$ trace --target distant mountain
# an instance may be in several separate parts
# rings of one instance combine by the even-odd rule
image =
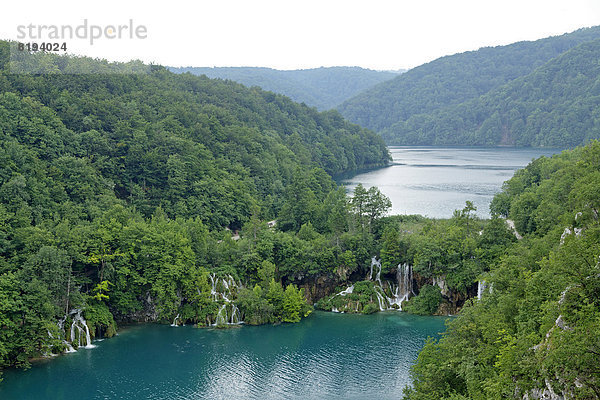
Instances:
[[[177,73],[189,72],[195,75],[205,75],[210,78],[218,78],[232,80],[247,86],[258,86],[265,90],[285,95],[296,101],[325,110],[331,109],[364,90],[382,82],[394,78],[404,70],[392,71],[377,71],[356,67],[334,67],[297,70],[278,70],[269,68],[249,67],[187,67],[179,68],[169,67],[171,71]]]
[[[582,44],[551,60],[531,73],[499,87],[478,98],[428,114],[415,115],[382,131],[382,135],[388,142],[401,144],[498,145],[572,147],[600,137],[600,39]]]
[[[441,58],[410,70],[394,79],[380,84],[343,103],[338,109],[349,120],[382,133],[389,144],[489,144],[512,143],[525,144],[534,142],[514,138],[496,139],[475,137],[471,127],[468,133],[460,131],[463,116],[455,113],[469,109],[467,105],[451,112],[452,107],[473,100],[518,78],[528,75],[554,58],[581,44],[600,38],[600,27],[581,29],[571,33],[529,42],[520,42],[505,46],[489,47]],[[534,87],[529,96],[541,95]],[[455,118],[451,128],[447,123]],[[443,120],[436,119],[442,115],[447,115]],[[544,143],[541,138],[534,143]]]

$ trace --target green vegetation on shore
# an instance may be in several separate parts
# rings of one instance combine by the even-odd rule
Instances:
[[[487,287],[480,301],[466,304],[457,318],[450,322],[447,333],[438,341],[430,341],[421,352],[412,372],[414,386],[405,390],[406,399],[475,399],[520,398],[536,396],[565,396],[570,399],[591,399],[600,397],[600,383],[598,372],[600,361],[600,273],[598,259],[600,252],[600,229],[598,212],[600,205],[600,142],[593,143],[553,157],[537,159],[505,183],[503,191],[492,202],[492,211],[512,219],[523,238],[500,249],[499,261],[489,265],[491,269],[485,276]]]

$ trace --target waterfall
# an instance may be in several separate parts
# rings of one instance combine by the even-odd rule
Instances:
[[[214,301],[218,300],[217,299],[216,282],[215,275],[211,273],[209,276],[209,277],[211,281],[211,296]]]
[[[369,280],[373,280],[373,270],[375,266],[377,269],[375,280],[375,285],[374,287],[380,311],[384,311],[389,303],[389,299],[385,293],[381,279],[381,261],[377,260],[377,256],[373,256],[371,260],[370,271],[369,276]],[[351,293],[350,291],[346,293]]]
[[[493,293],[493,282],[488,285],[488,283],[484,280],[478,280],[477,299],[480,301],[483,295],[486,291],[491,294]]]
[[[397,270],[397,277],[399,288],[400,295],[404,300],[408,300],[410,296],[414,294],[412,283],[413,279],[412,267],[406,263],[402,265],[398,265]]]
[[[382,294],[377,289],[383,290],[379,287],[375,286],[375,291],[377,298],[380,311],[384,311],[387,307],[386,306],[386,302]]]
[[[383,289],[383,285],[381,279],[381,261],[374,256],[371,261],[371,268],[369,276],[369,280],[372,280],[374,266],[378,268],[377,269],[375,280],[376,284],[375,286],[380,310],[391,309],[397,309],[392,305],[397,305],[400,311],[402,302],[408,300],[410,296],[414,294],[412,283],[413,279],[412,271],[412,267],[406,263],[397,265],[397,286],[395,287],[393,283],[388,283],[390,289],[391,297],[388,297]]]
[[[227,304],[223,304],[219,309],[218,313],[217,314],[216,320],[213,326],[220,326],[225,325],[227,324],[227,320],[226,318],[227,314],[226,309]]]
[[[62,319],[60,319],[57,323],[58,326],[60,331],[63,332],[63,337],[66,335],[65,328],[64,330],[64,325],[68,316],[69,315],[65,315]],[[76,351],[71,344],[67,340],[63,338],[61,342],[65,345],[66,350],[64,351],[67,353],[77,352]]]
[[[73,348],[73,347],[68,341],[64,340],[63,339],[63,344],[65,344],[66,348],[65,352],[68,353],[72,353],[77,351]]]
[[[230,273],[225,278],[219,278],[214,274],[210,274],[211,288],[211,296],[214,302],[223,302],[220,306],[214,323],[210,326],[238,325],[244,322],[241,319],[241,314],[238,308],[233,302],[234,294],[237,294],[237,289],[241,287],[241,282],[238,284]]]
[[[388,298],[389,306],[397,305],[399,310],[402,310],[402,302],[407,301],[411,295],[414,295],[413,287],[412,283],[413,279],[412,268],[409,264],[406,263],[397,265],[397,271],[396,275],[397,283],[396,289],[392,291],[394,297]],[[391,284],[390,287],[394,287]]]
[[[235,304],[232,304],[231,316],[229,324],[239,324],[240,322],[240,315],[239,310]]]
[[[177,323],[178,318],[179,320],[180,314],[177,314],[177,315],[174,319],[172,324],[171,325],[172,327],[176,327],[178,326]]]
[[[230,298],[233,294],[232,290],[235,290],[239,287],[241,287],[241,281],[240,284],[236,283],[234,278],[230,275],[227,275],[226,278],[219,278],[214,274],[211,273],[209,276],[211,283],[211,296],[213,301],[224,300],[227,302],[231,302]]]
[[[401,305],[405,298],[401,296],[400,291],[400,287],[399,283],[394,289],[394,284],[390,284],[391,291],[392,293],[392,297],[388,298],[388,302],[390,306],[390,309],[396,309],[393,305],[397,305],[397,309],[400,310],[401,312],[402,308]]]
[[[372,280],[373,274],[373,267],[376,266],[378,267],[378,271],[379,271],[377,275],[376,280],[379,280],[379,275],[381,271],[381,262],[377,260],[376,256],[374,256],[371,261],[370,272],[368,280]]]
[[[354,285],[352,285],[350,286],[344,290],[338,293],[338,295],[344,296],[348,294],[352,294],[354,289]]]
[[[406,263],[397,265],[396,283],[387,281],[386,290],[381,279],[382,267],[381,262],[375,255],[371,260],[370,271],[366,279],[374,282],[374,287],[375,294],[371,301],[377,299],[377,303],[380,311],[391,310],[402,310],[401,304],[415,294],[413,290],[413,274],[412,267]],[[354,289],[354,285],[352,285],[332,296],[331,299],[337,296],[345,296],[353,293]],[[332,307],[331,311],[336,312],[340,312],[336,307]],[[350,302],[343,309],[351,309]],[[358,311],[358,301],[354,311]],[[373,280],[373,273],[375,270],[375,279]]]
[[[71,343],[75,343],[76,332],[77,334],[77,341],[78,347],[91,348],[95,347],[91,341],[91,337],[87,323],[81,314],[82,309],[75,309],[69,314],[73,315],[73,321],[71,326],[70,333]],[[82,338],[85,334],[85,345],[82,345]]]
[[[484,280],[480,280],[478,281],[477,298],[479,300],[481,300],[483,293],[486,289],[486,281]]]

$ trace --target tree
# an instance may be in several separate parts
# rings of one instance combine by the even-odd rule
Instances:
[[[298,290],[296,286],[292,284],[287,286],[283,296],[283,309],[282,320],[285,322],[299,322],[304,315],[304,310],[306,306],[306,302],[304,298],[304,294],[302,289]]]
[[[351,202],[351,208],[354,214],[357,226],[360,228],[361,232],[364,232],[365,223],[364,219],[364,215],[366,211],[366,205],[368,201],[368,195],[367,191],[361,183],[360,183],[355,187]]]
[[[387,225],[382,236],[382,247],[380,253],[381,258],[382,272],[386,273],[395,268],[404,260],[406,250],[403,243],[400,239],[400,235],[396,227]]]
[[[385,215],[392,206],[391,200],[380,191],[377,187],[373,186],[367,192],[367,200],[365,205],[364,210],[368,218],[369,232],[371,232],[372,227],[375,220]]]
[[[367,227],[369,233],[371,233],[373,222],[384,215],[391,207],[391,202],[389,198],[383,194],[381,192],[377,187],[372,187],[367,190],[359,183],[354,190],[354,194],[351,201],[351,207],[356,219],[357,223],[363,233]]]

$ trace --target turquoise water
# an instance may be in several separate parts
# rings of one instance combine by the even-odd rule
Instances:
[[[463,208],[467,200],[472,201],[478,209],[477,213],[480,217],[489,218],[489,205],[494,195],[501,190],[502,183],[511,178],[516,170],[524,167],[533,159],[542,156],[549,156],[559,153],[562,149],[520,148],[456,148],[416,147],[389,147],[394,163],[388,167],[362,173],[340,181],[352,191],[359,182],[367,188],[375,185],[392,200],[392,214],[419,214],[434,218],[450,218],[454,210]]]
[[[401,397],[403,387],[409,383],[409,368],[426,339],[444,330],[444,318],[413,316],[398,312],[385,312],[372,315],[353,315],[316,312],[300,323],[271,326],[245,326],[227,330],[203,329],[146,324],[123,329],[117,337],[95,342],[96,347],[37,363],[28,371],[14,370],[5,371],[4,382],[0,384],[0,399],[276,399],[284,398],[309,399],[396,399]]]

